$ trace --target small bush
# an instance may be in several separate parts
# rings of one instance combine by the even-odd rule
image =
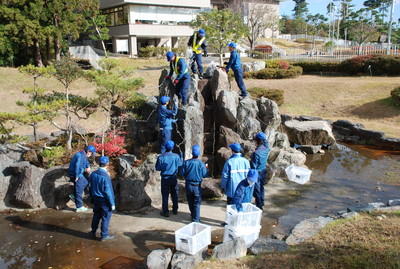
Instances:
[[[266,65],[266,68],[279,68],[279,63],[282,61],[280,60],[267,60],[269,61],[265,61]]]
[[[153,56],[154,51],[154,47],[146,46],[148,47],[141,47],[139,50],[139,57],[149,58],[149,57]]]
[[[44,148],[40,155],[43,159],[43,165],[46,167],[52,167],[56,165],[60,165],[63,164],[63,158],[66,152],[64,148],[65,147],[59,146],[56,147]]]
[[[106,137],[104,145],[102,144],[101,143],[101,138],[96,139],[97,143],[92,143],[96,148],[98,152],[100,152],[104,149],[104,154],[109,157],[117,157],[128,152],[126,151],[125,146],[125,142],[124,133],[109,132]]]
[[[400,106],[400,87],[398,87],[394,89],[391,92],[391,97],[394,99],[396,104]]]
[[[251,96],[255,98],[264,97],[274,101],[278,104],[278,106],[282,105],[284,102],[284,92],[283,90],[275,89],[266,89],[259,87],[254,87],[247,90],[251,94]]]
[[[294,78],[300,76],[302,73],[302,68],[299,66],[289,66],[289,68],[287,69],[282,69],[266,68],[261,70],[257,72],[245,72],[247,73],[245,77],[249,77],[259,79],[277,79]]]
[[[286,61],[281,61],[277,64],[279,65],[279,69],[283,69],[287,70],[289,67],[290,66],[288,62]]]

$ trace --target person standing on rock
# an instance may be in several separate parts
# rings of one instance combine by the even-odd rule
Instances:
[[[108,234],[108,228],[110,220],[112,215],[112,211],[115,210],[115,198],[112,184],[111,179],[107,170],[109,162],[108,156],[102,156],[99,160],[100,168],[91,174],[89,178],[89,186],[90,194],[94,204],[92,221],[91,228],[92,229],[89,233],[90,237],[94,239],[96,238],[96,232],[98,228],[101,219],[101,241],[109,240],[114,238],[114,236]]]
[[[228,73],[230,69],[232,69],[234,73],[235,80],[241,92],[239,95],[244,98],[248,95],[243,79],[243,71],[241,65],[240,56],[238,52],[236,50],[236,43],[232,42],[228,44],[228,45],[230,53],[230,58],[228,63],[224,69]]]
[[[74,193],[73,197],[75,201],[76,207],[76,212],[83,212],[88,210],[88,208],[84,207],[82,202],[82,198],[85,188],[88,184],[88,182],[84,175],[85,172],[90,173],[90,165],[88,159],[90,156],[95,155],[96,149],[93,145],[89,145],[83,150],[76,153],[71,160],[69,165],[68,172],[69,177],[70,181],[74,183]]]
[[[266,183],[265,178],[266,180],[266,168],[269,152],[270,151],[268,143],[266,139],[266,135],[262,132],[258,132],[255,137],[256,148],[255,152],[251,156],[250,165],[252,169],[256,169],[258,172],[258,179],[255,185],[254,192],[253,194],[256,202],[256,206],[262,210],[264,205],[265,192],[264,187]]]
[[[163,153],[165,152],[165,144],[166,142],[171,140],[172,138],[172,123],[177,121],[174,118],[176,115],[178,111],[178,106],[176,102],[175,101],[174,106],[172,110],[167,109],[167,105],[169,104],[170,98],[171,97],[165,96],[161,96],[160,99],[160,105],[158,111],[158,119],[160,131],[160,141],[161,147],[160,152]]]
[[[190,75],[186,62],[184,58],[178,57],[171,51],[170,51],[166,53],[167,60],[170,62],[170,71],[168,75],[167,74],[166,79],[171,79],[172,76],[175,71],[176,76],[175,81],[174,79],[173,83],[175,86],[175,93],[182,102],[183,106],[187,104],[187,92],[190,85]]]
[[[179,174],[185,178],[185,187],[188,204],[191,213],[191,217],[193,222],[200,222],[200,206],[202,199],[202,190],[201,188],[202,178],[206,177],[208,173],[206,166],[199,158],[200,154],[200,148],[197,144],[192,147],[192,154],[193,158],[185,161],[182,166]]]
[[[202,60],[201,49],[203,49],[204,53],[203,57],[207,57],[207,43],[205,37],[205,31],[204,29],[200,29],[196,32],[190,37],[187,45],[191,48],[193,53],[192,58],[191,69],[194,74],[198,73],[197,72],[196,67],[196,62],[198,67],[199,75],[199,79],[203,79],[203,75],[204,71],[202,63]]]
[[[175,145],[176,144],[172,141],[167,141],[165,144],[166,152],[158,156],[155,167],[157,171],[161,171],[161,184],[162,206],[162,210],[159,215],[166,217],[169,217],[168,201],[170,193],[172,198],[173,208],[173,213],[174,215],[178,214],[178,194],[177,175],[179,167],[182,166],[182,157],[177,154],[171,152]]]
[[[237,187],[234,196],[234,203],[238,212],[243,212],[243,208],[242,204],[245,203],[251,203],[252,198],[255,184],[257,181],[259,176],[257,170],[254,169],[250,169],[248,173],[246,178],[241,181]]]
[[[250,168],[250,164],[248,160],[244,158],[240,152],[242,149],[240,144],[236,143],[229,145],[233,152],[233,154],[225,163],[222,173],[221,186],[227,197],[227,204],[229,205],[234,203],[233,198],[237,187],[240,182],[245,179]]]

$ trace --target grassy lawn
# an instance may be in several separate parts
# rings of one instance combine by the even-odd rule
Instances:
[[[385,132],[386,136],[400,138],[400,108],[395,106],[390,97],[390,91],[400,84],[398,77],[344,77],[304,75],[294,79],[252,80],[245,80],[246,87],[261,87],[269,89],[280,89],[284,91],[285,101],[279,112],[294,116],[302,115],[317,116],[331,120],[346,119],[354,123],[362,123],[369,129]],[[0,111],[16,111],[20,109],[14,102],[26,98],[22,93],[23,88],[32,85],[32,79],[20,73],[14,68],[0,68],[0,98],[2,98],[2,104]],[[147,95],[158,95],[158,82],[162,69],[169,68],[166,59],[139,59],[121,58],[120,61],[123,66],[134,69],[134,76],[140,76],[144,78],[145,86],[138,91]],[[71,93],[89,96],[94,94],[95,86],[82,79],[71,84]],[[39,86],[52,90],[63,91],[62,85],[53,78],[38,78]],[[95,115],[94,122],[85,122],[89,130],[100,127],[95,123],[102,119],[102,115]],[[26,128],[18,128],[17,133],[27,133]],[[233,91],[239,91],[236,83],[232,81]]]
[[[250,268],[254,269],[269,268],[342,268],[400,268],[400,212],[380,214],[382,213],[362,214],[353,219],[347,220],[337,220],[335,221],[309,240],[299,245],[291,247],[284,253],[276,253],[253,256],[247,256],[241,259],[232,261],[208,261],[195,268]]]

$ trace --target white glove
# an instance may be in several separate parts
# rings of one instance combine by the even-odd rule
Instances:
[[[115,205],[112,206],[112,211],[116,210],[115,209]]]
[[[243,213],[243,211],[239,211],[238,214],[238,215],[242,215]]]

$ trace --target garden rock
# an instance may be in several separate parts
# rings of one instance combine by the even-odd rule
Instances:
[[[217,65],[216,63],[212,61],[208,66],[206,70],[203,75],[205,79],[206,78],[210,78],[214,76],[215,70],[217,70]]]
[[[239,107],[237,108],[238,132],[243,139],[248,140],[252,140],[255,134],[259,132],[261,128],[260,122],[256,119],[258,111],[257,102],[250,98],[243,98],[239,103]]]
[[[204,179],[202,183],[202,197],[205,198],[209,199],[212,198],[219,198],[223,196],[223,194],[221,190],[220,185],[221,180],[220,179],[206,178],[208,179]]]
[[[287,175],[285,169],[292,164],[294,164],[297,166],[303,166],[306,160],[306,156],[301,152],[295,149],[291,148],[282,149],[277,147],[273,147],[270,151],[268,158],[268,162],[270,165],[268,170],[267,168],[267,173],[266,177],[268,181],[274,178],[275,181],[279,181],[284,179],[287,180]]]
[[[246,140],[252,140],[257,133],[261,130],[261,125],[259,121],[253,118],[248,117],[246,118],[240,122],[237,129],[238,129],[238,132],[243,139]]]
[[[289,139],[286,133],[276,132],[275,138],[275,142],[273,146],[276,147],[283,149],[285,149],[290,148],[290,144]]]
[[[30,150],[30,148],[24,146],[18,143],[15,144],[10,144],[2,145],[0,148],[0,154],[4,154],[9,158],[15,161],[21,161],[24,159],[22,158],[23,154]]]
[[[239,134],[236,133],[236,132],[229,128],[224,126],[220,126],[219,130],[219,134],[217,147],[219,148],[224,147],[229,148],[229,145],[233,143],[242,143],[242,139],[241,139]]]
[[[145,268],[152,269],[167,269],[170,263],[172,255],[172,251],[168,248],[163,250],[159,249],[154,250],[147,256],[144,264]]]
[[[290,142],[301,145],[321,145],[323,144],[330,145],[336,142],[332,132],[331,126],[325,121],[304,121],[293,120],[285,122],[284,126]]]
[[[333,221],[333,218],[327,217],[320,217],[316,218],[313,218],[304,220],[295,226],[288,238],[286,239],[286,243],[289,245],[296,245],[310,238],[317,233],[323,228],[327,225]]]
[[[221,260],[227,260],[240,258],[246,255],[247,251],[246,242],[240,237],[215,246],[212,253],[212,258],[215,258]]]
[[[221,90],[217,99],[216,106],[218,115],[217,119],[218,125],[223,125],[229,128],[234,128],[234,127],[237,122],[237,115],[238,99],[238,95],[235,93],[231,91],[227,90]]]
[[[232,154],[232,152],[230,148],[221,147],[217,152],[216,159],[218,171],[222,172],[225,162],[229,159]]]
[[[40,191],[41,180],[42,180],[45,170],[29,164],[28,162],[22,162],[11,166],[7,169],[12,176],[10,180],[10,185],[6,194],[6,198],[10,205],[23,208],[34,208],[43,207],[44,205]]]
[[[321,145],[302,145],[297,149],[307,154],[315,154],[320,152],[322,147]]]
[[[6,196],[10,183],[11,175],[7,168],[15,162],[15,161],[11,159],[4,154],[0,154],[0,207],[1,209],[4,205],[4,200]]]
[[[221,91],[225,90],[229,90],[231,88],[230,85],[228,78],[227,73],[222,70],[219,68],[217,68],[214,72],[212,79],[210,81],[210,88],[211,86],[213,96],[213,100],[217,100],[217,99],[219,96]]]
[[[265,68],[266,68],[266,62],[264,61],[255,61],[257,62],[253,62],[252,65],[252,71],[256,71],[256,72],[261,70]]]
[[[117,161],[119,174],[122,178],[126,178],[128,177],[132,174],[133,170],[133,165],[134,163],[137,159],[135,155],[129,154],[124,154],[118,157],[118,163]]]
[[[400,205],[400,199],[395,199],[393,200],[389,200],[387,204],[389,206],[395,206]]]
[[[47,169],[44,174],[40,187],[40,192],[45,204],[47,208],[63,209],[66,207],[66,203],[70,200],[69,196],[74,190],[73,183],[69,182],[69,178],[67,173],[68,165],[62,166],[57,166]]]
[[[358,216],[359,214],[359,213],[352,211],[354,212],[350,212],[342,214],[340,217],[344,219],[354,218]]]
[[[195,268],[196,264],[197,264],[201,262],[207,258],[207,255],[208,247],[205,247],[194,255],[192,255],[179,251],[175,252],[172,258],[171,263],[171,269],[188,269]]]
[[[256,255],[263,253],[272,252],[282,252],[286,251],[288,246],[287,246],[286,242],[277,239],[273,239],[264,237],[259,237],[253,244],[250,248],[250,252]]]
[[[266,134],[270,129],[277,129],[281,123],[281,118],[278,106],[275,102],[267,98],[263,97],[262,97],[257,100],[258,107],[259,109],[258,118],[260,119],[262,128]]]

